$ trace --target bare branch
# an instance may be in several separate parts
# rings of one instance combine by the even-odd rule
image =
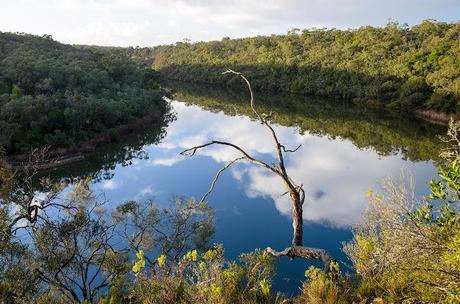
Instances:
[[[266,163],[251,156],[248,153],[238,146],[234,144],[228,142],[218,141],[211,141],[211,142],[190,148],[183,151],[179,154],[186,156],[193,156],[198,150],[215,144],[220,145],[228,146],[233,148],[237,150],[243,154],[244,158],[267,169],[276,174],[280,174],[280,172],[275,168],[274,168]]]
[[[281,147],[282,149],[285,153],[293,153],[297,151],[302,145],[303,144],[299,144],[296,148],[291,150],[292,149],[285,149],[287,148],[283,145],[280,145],[280,149]]]
[[[242,78],[245,82],[248,88],[250,95],[250,105],[253,111],[261,122],[262,123],[266,122],[265,121],[255,108],[254,103],[254,97],[251,85],[249,81],[242,73],[234,71],[230,69],[228,69],[228,70],[222,73],[222,75],[229,74],[233,74],[238,76]]]
[[[284,177],[287,177],[287,175],[284,163],[284,159],[283,154],[281,148],[282,146],[279,141],[276,133],[273,128],[269,123],[267,119],[271,117],[273,114],[267,115],[261,115],[256,109],[254,104],[254,100],[252,88],[250,83],[248,79],[243,75],[239,72],[236,72],[230,69],[222,74],[227,74],[229,73],[240,76],[247,85],[248,89],[250,93],[250,104],[251,108],[256,115],[260,121],[269,131],[275,143],[275,148],[277,153],[279,164],[279,168]]]
[[[227,169],[237,162],[248,158],[244,157],[240,157],[233,160],[228,163],[222,168],[218,171],[214,179],[213,180],[209,189],[201,199],[199,202],[200,203],[204,202],[214,189],[215,186],[221,174]]]

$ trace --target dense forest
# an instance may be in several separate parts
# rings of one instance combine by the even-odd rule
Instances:
[[[156,83],[156,74],[143,63],[134,61],[119,51],[66,45],[56,42],[49,36],[38,37],[33,35],[5,33],[0,33],[0,146],[4,146],[9,154],[16,154],[26,152],[33,148],[45,146],[60,147],[68,147],[104,134],[105,138],[111,129],[110,137],[121,130],[114,129],[124,125],[123,132],[140,119],[150,115],[149,124],[161,118],[167,110],[167,105],[162,99],[164,94]]]
[[[248,77],[255,88],[317,95],[352,100],[359,102],[382,105],[403,110],[428,109],[445,112],[460,112],[460,23],[445,23],[428,20],[410,28],[406,25],[391,23],[382,28],[368,26],[353,30],[324,29],[292,30],[285,35],[260,36],[251,38],[235,39],[224,38],[220,41],[190,43],[186,41],[150,49],[129,49],[128,53],[144,59],[153,57],[153,66],[168,78],[186,81],[227,84],[240,82],[220,73],[229,68],[242,72]]]

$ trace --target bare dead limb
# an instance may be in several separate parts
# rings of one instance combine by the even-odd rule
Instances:
[[[210,195],[214,188],[221,174],[227,169],[237,162],[243,160],[247,158],[245,157],[240,157],[233,160],[228,163],[222,168],[218,171],[214,179],[211,184],[210,188],[201,199],[199,203],[200,203],[204,202],[209,195]]]
[[[221,174],[227,169],[235,163],[242,160],[247,160],[264,168],[273,173],[281,178],[287,190],[283,195],[289,194],[291,199],[292,219],[293,233],[292,246],[285,249],[284,251],[278,252],[268,247],[265,251],[275,256],[288,256],[292,258],[297,257],[308,259],[315,259],[323,261],[327,271],[332,260],[331,256],[326,250],[307,247],[303,247],[303,206],[305,199],[305,192],[302,185],[298,186],[287,173],[283,153],[294,153],[302,146],[300,145],[294,149],[287,149],[285,145],[281,144],[275,131],[269,121],[272,117],[272,113],[269,114],[259,113],[255,107],[254,100],[254,95],[249,80],[239,72],[228,70],[221,74],[231,74],[239,76],[247,85],[250,95],[250,105],[252,110],[260,122],[268,131],[274,142],[274,146],[277,157],[277,164],[270,165],[260,160],[253,157],[242,148],[232,143],[216,140],[184,150],[180,155],[191,156],[195,155],[198,150],[214,145],[219,145],[231,147],[241,153],[241,157],[235,159],[226,164],[223,168],[218,171],[211,184],[210,188],[203,197],[200,202],[204,201],[213,190]]]
[[[294,149],[288,149],[283,145],[280,146],[286,154],[287,153],[293,153],[297,151],[302,145],[300,144]]]
[[[313,260],[319,260],[323,262],[324,266],[324,270],[329,271],[330,267],[330,263],[334,260],[333,259],[329,252],[323,249],[307,247],[299,246],[292,246],[286,248],[282,251],[278,252],[271,248],[272,247],[267,247],[265,251],[277,257],[288,256],[286,257],[293,258],[297,257],[301,258]]]
[[[237,150],[243,154],[244,158],[269,170],[277,174],[279,173],[276,168],[271,166],[264,162],[257,159],[256,159],[248,154],[248,153],[238,146],[231,143],[220,141],[211,141],[211,142],[201,145],[190,148],[183,151],[179,154],[186,156],[191,156],[195,155],[196,152],[201,149],[212,145],[220,145],[229,146]]]
[[[265,121],[255,108],[254,103],[254,97],[251,85],[249,81],[242,73],[234,71],[230,69],[228,69],[228,70],[222,73],[222,75],[229,74],[233,74],[238,76],[242,78],[245,82],[248,88],[250,95],[250,105],[253,111],[261,122]]]

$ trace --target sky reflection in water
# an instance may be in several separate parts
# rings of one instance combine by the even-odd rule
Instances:
[[[242,147],[250,154],[269,162],[275,158],[272,140],[264,127],[244,116],[228,116],[222,113],[212,113],[204,111],[198,106],[190,106],[173,100],[172,105],[178,117],[167,129],[167,136],[160,144],[144,147],[150,157],[146,160],[135,160],[131,166],[125,167],[117,166],[113,178],[94,185],[94,189],[104,190],[113,204],[130,199],[142,200],[153,196],[161,202],[174,194],[199,197],[206,192],[217,169],[240,154],[232,148],[217,145],[201,150],[195,157],[190,158],[179,155],[182,150],[214,139],[232,142]],[[276,125],[275,129],[283,143],[287,143],[293,147],[302,145],[298,152],[287,154],[286,165],[288,171],[295,180],[305,185],[307,196],[304,212],[304,220],[341,228],[346,228],[357,220],[365,205],[367,189],[378,189],[378,181],[388,175],[399,176],[404,169],[412,172],[417,183],[418,193],[422,195],[427,181],[434,176],[435,168],[432,162],[414,162],[402,159],[400,155],[380,156],[370,149],[359,150],[350,141],[314,136],[307,133],[301,136],[295,128]],[[226,181],[219,182],[214,193],[208,198],[211,204],[217,203],[217,197],[229,187],[228,182],[241,192],[249,203],[252,199],[261,198],[273,204],[281,215],[290,215],[289,197],[279,196],[285,191],[284,186],[277,177],[266,172],[261,168],[246,163],[237,165],[228,171]]]
[[[369,188],[378,189],[378,181],[388,175],[399,176],[404,169],[412,173],[416,182],[417,195],[425,195],[427,181],[436,175],[433,161],[415,162],[404,160],[400,154],[380,156],[372,149],[360,150],[349,141],[338,138],[334,139],[312,135],[307,132],[301,136],[296,128],[275,125],[275,129],[282,143],[292,147],[302,144],[298,152],[288,154],[286,160],[287,170],[296,181],[305,185],[307,196],[304,208],[305,233],[305,245],[322,247],[329,250],[345,264],[346,260],[341,250],[341,243],[351,238],[350,226],[358,219],[366,204],[366,194]],[[117,165],[113,171],[113,178],[93,183],[93,189],[104,191],[112,206],[128,200],[143,200],[154,198],[160,205],[165,203],[174,195],[194,196],[198,199],[207,191],[216,172],[228,161],[239,155],[231,147],[213,146],[203,150],[192,158],[178,155],[182,150],[214,139],[232,142],[242,147],[250,154],[269,162],[274,159],[273,141],[263,126],[245,116],[229,116],[221,112],[208,112],[197,106],[172,100],[172,106],[178,118],[167,127],[167,136],[159,144],[144,147],[150,159],[134,160],[130,166]],[[278,178],[248,163],[241,163],[230,169],[222,176],[208,201],[216,211],[216,242],[225,244],[227,258],[235,258],[242,252],[269,246],[280,249],[289,245],[291,238],[290,208],[288,196],[279,196],[286,190]],[[287,292],[295,292],[307,266],[304,261],[291,262],[282,258],[279,264],[275,288]]]

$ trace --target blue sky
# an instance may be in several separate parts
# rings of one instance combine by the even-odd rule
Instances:
[[[41,35],[50,33],[57,40],[67,43],[124,46],[150,46],[180,41],[186,38],[196,41],[220,39],[227,36],[232,38],[286,32],[292,28],[304,28],[317,27],[354,28],[365,25],[385,26],[389,19],[412,25],[426,19],[434,19],[447,22],[458,21],[460,17],[460,0],[233,0],[69,0],[0,0],[0,31],[25,32]]]

